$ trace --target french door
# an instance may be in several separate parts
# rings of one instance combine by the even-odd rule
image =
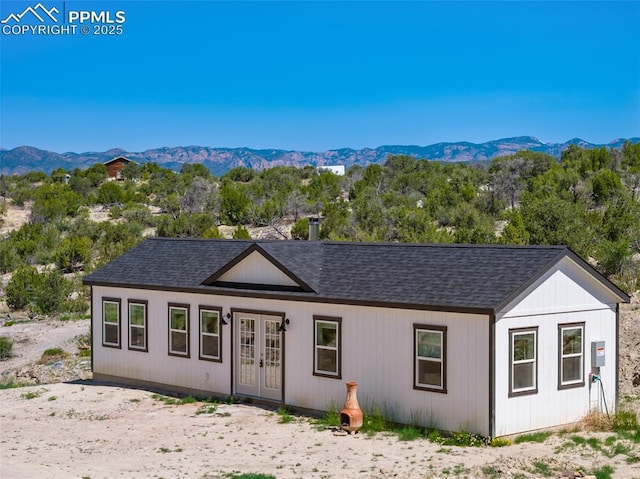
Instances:
[[[235,390],[236,394],[251,396],[278,401],[282,401],[283,356],[282,345],[283,336],[280,327],[282,320],[281,316],[273,316],[265,314],[234,312],[234,376]]]

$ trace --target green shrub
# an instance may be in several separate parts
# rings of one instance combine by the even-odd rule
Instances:
[[[39,362],[42,364],[48,364],[52,362],[55,362],[68,356],[68,353],[61,348],[57,347],[58,348],[51,348],[47,349],[43,352]]]
[[[442,437],[440,431],[433,429],[435,430],[432,430],[428,433],[427,438],[430,442],[439,443],[442,441]]]
[[[178,405],[191,404],[197,402],[196,398],[190,395],[180,398],[173,397],[160,394],[153,394],[151,398],[160,401],[167,405]]]
[[[540,432],[525,434],[516,437],[514,441],[517,444],[528,442],[542,443],[548,439],[552,434],[550,431],[540,431]]]
[[[45,184],[36,190],[34,203],[32,207],[31,218],[32,222],[37,223],[46,223],[64,218],[67,216],[76,216],[80,206],[85,202],[82,196],[73,191],[68,184]]]
[[[488,437],[476,434],[469,433],[465,431],[461,431],[455,433],[449,437],[443,438],[441,442],[443,445],[456,446],[460,446],[479,447],[486,446],[491,443]]]
[[[592,474],[598,479],[611,479],[613,474],[614,470],[611,466],[606,465],[594,471],[592,471]]]
[[[64,277],[58,271],[46,270],[37,276],[32,293],[32,301],[33,305],[31,309],[36,312],[44,314],[52,314],[61,311],[72,291],[72,283]]]
[[[106,205],[110,204],[119,203],[123,202],[125,196],[122,187],[112,180],[103,184],[98,188],[97,201],[100,204]]]
[[[19,258],[16,248],[10,240],[2,240],[0,243],[0,274],[4,274],[14,270],[18,266]]]
[[[0,381],[0,390],[19,388],[31,385],[31,384],[23,381],[19,382],[15,382],[15,378],[14,377],[9,377]]]
[[[13,274],[6,287],[5,291],[7,306],[13,310],[19,310],[24,309],[29,305],[33,287],[37,281],[38,271],[33,267],[24,265],[18,268]]]
[[[285,424],[293,422],[295,419],[293,415],[291,414],[291,410],[286,406],[282,406],[277,409],[276,413],[280,416],[280,418],[279,422]]]
[[[614,416],[612,421],[613,429],[616,431],[627,431],[636,430],[640,428],[637,417],[635,413],[631,411],[619,410]]]
[[[248,231],[244,226],[240,225],[238,226],[237,226],[233,233],[232,238],[237,239],[251,239],[251,237]]]
[[[390,430],[390,425],[384,416],[378,404],[373,404],[369,411],[364,411],[363,424],[360,431],[368,435],[374,435],[377,433]]]
[[[21,397],[28,400],[40,397],[41,396],[41,392],[39,391],[31,391],[21,394]]]
[[[66,303],[68,297],[72,291],[72,283],[61,275],[58,271],[45,270],[41,273],[37,272],[36,268],[28,266],[22,266],[14,273],[5,290],[7,304],[12,310],[28,308],[35,312],[45,314],[52,314],[60,311]]]
[[[215,413],[217,409],[217,405],[215,404],[204,404],[196,411],[196,415],[211,414]]]
[[[151,214],[148,208],[144,206],[136,205],[126,206],[126,209],[122,210],[122,217],[128,222],[135,222],[145,226],[152,226],[153,223]]]
[[[423,429],[413,426],[401,427],[397,432],[399,440],[402,441],[410,441],[418,439],[423,437],[424,433]]]
[[[103,232],[100,236],[94,247],[99,257],[98,266],[106,264],[138,244],[142,239],[142,230],[137,223],[112,223],[106,222],[101,225]]]
[[[85,264],[89,263],[91,256],[92,243],[90,239],[85,237],[72,236],[62,240],[58,246],[54,254],[54,259],[59,268],[68,271],[73,272],[81,270]]]
[[[13,344],[13,341],[9,338],[4,336],[0,336],[0,359],[2,359],[10,357]]]
[[[334,427],[340,427],[340,420],[339,411],[335,403],[330,403],[324,415],[317,419],[313,421],[314,426],[319,430],[323,430]]]
[[[291,235],[292,239],[303,240],[308,240],[309,236],[309,218],[304,217],[297,221],[293,226],[291,230]]]
[[[500,447],[509,446],[513,444],[511,440],[510,439],[502,438],[495,438],[491,440],[490,446],[493,447]]]
[[[213,225],[212,227],[204,231],[202,235],[202,238],[211,239],[218,238],[222,238],[222,235],[216,225]]]

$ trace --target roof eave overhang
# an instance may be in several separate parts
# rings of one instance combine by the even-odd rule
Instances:
[[[237,297],[293,301],[300,302],[362,306],[397,309],[460,313],[472,314],[488,316],[495,314],[496,310],[492,308],[463,305],[451,305],[407,303],[366,300],[321,296],[311,292],[293,293],[289,292],[254,290],[230,289],[211,286],[189,287],[181,287],[158,285],[126,284],[100,281],[86,281],[82,283],[89,286],[97,286],[147,290],[202,294]]]

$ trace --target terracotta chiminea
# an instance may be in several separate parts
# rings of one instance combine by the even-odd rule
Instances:
[[[340,412],[340,419],[341,429],[350,432],[356,432],[363,426],[363,413],[359,406],[356,394],[358,382],[346,382],[347,392],[346,400],[343,408]]]

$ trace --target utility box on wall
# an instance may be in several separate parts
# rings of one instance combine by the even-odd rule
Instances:
[[[591,367],[605,367],[605,341],[592,341],[591,344]]]

